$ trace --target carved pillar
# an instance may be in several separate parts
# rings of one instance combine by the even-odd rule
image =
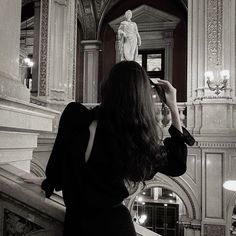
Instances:
[[[225,235],[229,236],[229,228],[227,228],[226,216],[228,209],[229,192],[223,189],[223,184],[225,180],[235,178],[234,174],[236,166],[235,157],[236,137],[235,139],[236,127],[235,116],[236,112],[235,95],[235,26],[235,1],[227,0],[188,0],[188,89],[188,102],[187,123],[188,129],[192,130],[197,141],[197,145],[201,151],[201,170],[199,173],[201,177],[201,184],[199,192],[202,212],[202,235]],[[221,69],[225,69],[230,70],[230,80],[225,91],[221,91],[220,95],[216,95],[214,91],[210,91],[206,83],[204,76],[204,72],[208,70],[214,70],[217,63]]]
[[[28,89],[23,84],[21,81],[21,77],[19,74],[19,67],[20,45],[20,34],[21,12],[21,1],[17,0],[10,1],[6,0],[1,0],[0,17],[0,36],[1,34],[0,41],[0,97],[6,97],[15,98],[19,100],[29,101],[30,93]]]
[[[84,47],[84,67],[83,88],[83,102],[86,103],[97,103],[98,99],[98,77],[99,57],[99,51],[101,43],[100,41],[94,40],[83,40],[85,41],[81,41],[81,43]]]
[[[77,21],[76,14],[76,0],[41,0],[41,26],[40,49],[40,66],[39,97],[47,102],[47,103],[55,106],[66,103],[71,100],[74,100],[75,78],[75,59],[76,37],[76,25]]]
[[[235,48],[235,2],[228,0],[225,1],[221,0],[202,0],[196,1],[190,0],[188,3],[188,49],[188,102],[196,99],[217,98],[235,97],[236,96],[230,93],[231,89],[235,84],[233,81],[235,77],[235,50],[231,50]],[[225,69],[230,70],[230,81],[228,84],[226,91],[221,91],[220,96],[216,96],[215,92],[209,90],[204,77],[204,72],[208,70],[212,70],[215,72],[217,63],[220,70],[221,69]]]
[[[235,1],[225,0],[202,0],[196,1],[190,0],[188,3],[188,58],[188,103],[192,105],[189,106],[188,126],[196,134],[200,133],[205,134],[213,133],[232,134],[235,130],[235,121],[232,119],[235,108],[232,102],[235,100],[235,92],[232,92],[232,88],[235,87],[235,5]],[[216,95],[214,91],[210,91],[208,87],[204,76],[204,72],[210,70],[216,73],[217,64],[219,69],[225,69],[230,70],[230,78],[226,90],[221,91],[220,95]]]
[[[34,65],[32,68],[32,83],[31,94],[35,96],[37,96],[38,91],[39,73],[38,75],[39,63],[39,46],[40,28],[40,0],[39,0],[35,2],[34,11],[34,33],[33,31],[34,36],[33,55],[33,59]]]

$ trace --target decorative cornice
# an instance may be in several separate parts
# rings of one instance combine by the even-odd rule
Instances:
[[[214,142],[200,141],[197,142],[197,146],[206,148],[222,148],[229,149],[227,148],[235,149],[236,147],[236,143],[234,143],[230,142],[230,139],[229,142]]]
[[[170,32],[169,31],[175,29],[180,20],[180,19],[175,16],[172,15],[154,8],[144,4],[134,9],[132,9],[132,16],[133,14],[132,21],[133,21],[138,25],[139,31],[139,32],[154,31],[162,30],[164,31],[168,31],[168,33],[164,36],[168,38],[172,36],[172,33]],[[121,22],[125,20],[124,14],[116,19],[110,22],[109,24],[113,29],[117,33],[120,23]]]
[[[201,222],[199,221],[188,219],[186,220],[188,221],[183,220],[182,222],[181,220],[181,224],[185,227],[184,228],[188,229],[197,230],[199,230],[200,232],[201,228]]]
[[[60,5],[66,6],[68,4],[68,0],[54,0],[54,2]]]

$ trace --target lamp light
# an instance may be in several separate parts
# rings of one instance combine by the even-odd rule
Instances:
[[[27,57],[23,59],[22,62],[21,67],[33,67],[34,63],[29,57]]]
[[[138,220],[140,224],[144,224],[147,219],[147,215],[146,214],[142,214],[138,219]]]
[[[229,180],[225,182],[224,181],[223,187],[228,190],[232,191],[236,191],[236,180]]]
[[[204,73],[205,79],[206,77],[206,82],[208,86],[211,91],[215,91],[215,94],[219,95],[222,90],[225,90],[228,82],[228,80],[230,76],[229,70],[219,70],[217,64],[215,73],[212,71],[207,71]]]

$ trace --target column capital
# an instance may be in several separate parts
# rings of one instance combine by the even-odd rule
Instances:
[[[187,218],[183,220],[182,219],[181,224],[183,224],[184,228],[189,229],[195,230],[199,230],[200,232],[201,228],[201,224],[200,220],[193,219]]]
[[[101,46],[102,44],[102,42],[98,40],[82,40],[81,43],[82,46],[83,44],[84,48],[97,48]]]

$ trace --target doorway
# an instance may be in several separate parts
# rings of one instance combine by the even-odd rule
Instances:
[[[142,190],[136,197],[132,207],[134,219],[135,222],[150,230],[159,234],[163,236],[184,236],[183,227],[180,220],[186,216],[186,210],[184,205],[182,201],[178,195],[171,190],[165,188],[157,187],[152,187],[148,188]]]

